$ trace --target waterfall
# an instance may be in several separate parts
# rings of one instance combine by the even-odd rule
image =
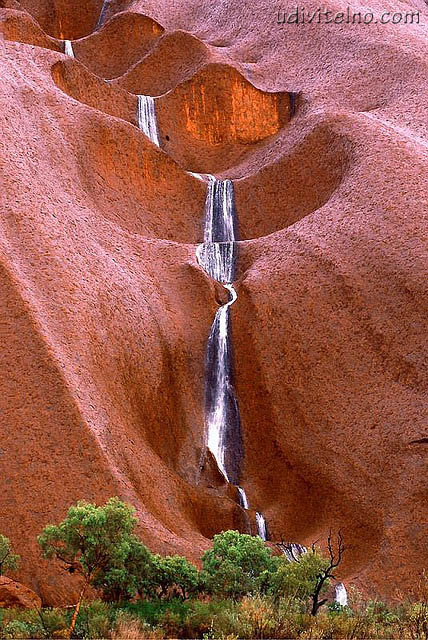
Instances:
[[[205,207],[204,242],[197,248],[197,260],[210,277],[224,284],[229,284],[233,282],[235,274],[236,252],[236,235],[235,231],[236,221],[233,182],[229,180],[219,181],[212,176],[208,176],[208,188]]]
[[[102,5],[99,17],[96,25],[95,30],[97,30],[103,25],[105,14],[107,7],[107,0],[104,0]]]
[[[211,330],[208,341],[206,360],[206,416],[208,448],[214,456],[220,470],[227,481],[236,484],[239,480],[242,449],[240,417],[238,405],[232,381],[232,356],[230,340],[230,320],[229,309],[236,299],[236,293],[232,284],[225,284],[231,295],[229,301],[218,309]]]
[[[236,214],[233,182],[229,180],[217,180],[215,176],[191,173],[195,177],[208,183],[204,221],[204,243],[198,246],[196,253],[198,262],[210,277],[221,283],[229,290],[230,296],[229,301],[220,307],[215,316],[208,341],[206,360],[206,418],[208,447],[216,460],[219,469],[227,481],[236,485],[241,507],[248,511],[249,503],[244,489],[238,485],[243,451],[239,408],[233,384],[232,356],[230,332],[230,306],[238,299],[233,285],[237,253],[236,248]],[[266,520],[261,513],[256,513],[258,535],[264,540],[268,539]]]
[[[154,98],[150,96],[138,95],[137,98],[137,118],[138,126],[144,133],[156,146],[160,147],[159,136],[156,118]]]
[[[64,53],[69,56],[73,58],[75,57],[74,54],[72,43],[70,40],[64,40]]]
[[[237,485],[237,488],[239,496],[240,506],[245,509],[247,510],[249,509],[249,505],[245,490],[241,487]]]
[[[210,276],[212,278],[220,282],[229,284],[233,282],[235,258],[235,247],[233,242],[225,242],[223,243],[204,243],[198,246],[197,251],[197,258],[199,263]]]
[[[231,180],[217,180],[212,176],[208,176],[209,180],[205,209],[204,243],[235,242],[235,222],[236,218],[233,183]]]
[[[262,540],[267,541],[268,537],[266,521],[264,517],[261,513],[257,512],[256,515],[256,519],[258,535]]]
[[[347,606],[348,600],[347,592],[345,587],[343,583],[342,582],[335,584],[335,600],[339,605],[343,606]]]
[[[289,562],[298,561],[299,557],[307,552],[307,548],[304,546],[297,543],[281,543],[276,545],[281,549],[282,553],[286,556]]]
[[[208,341],[206,356],[206,419],[207,445],[216,460],[219,469],[227,481],[238,485],[243,452],[239,408],[233,384],[233,364],[230,329],[230,306],[238,299],[233,284],[235,256],[235,213],[233,184],[230,180],[220,181],[211,176],[207,176],[208,186],[205,208],[204,243],[198,247],[196,254],[199,263],[212,278],[220,282],[228,289],[230,296],[228,301],[218,309],[213,322]]]

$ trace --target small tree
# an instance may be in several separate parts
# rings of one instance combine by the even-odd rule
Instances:
[[[138,592],[144,591],[147,586],[151,585],[153,573],[153,556],[147,547],[134,535],[130,534],[128,539],[124,544],[128,546],[124,557],[113,558],[106,568],[99,571],[97,577],[94,581],[94,585],[102,590],[104,600],[111,601],[130,600]]]
[[[13,553],[12,547],[10,542],[8,538],[0,534],[0,575],[4,575],[7,571],[11,572],[16,571],[19,565],[20,559],[20,555]]]
[[[123,568],[130,548],[130,538],[137,521],[134,515],[134,508],[116,497],[111,499],[103,506],[98,506],[82,501],[69,508],[66,518],[58,525],[47,525],[38,538],[38,542],[42,549],[44,557],[58,559],[66,570],[70,573],[77,573],[83,577],[83,585],[73,615],[68,637],[72,635],[85,591],[89,585],[96,586],[111,567]]]
[[[328,537],[328,550],[329,556],[327,566],[321,568],[316,577],[316,582],[315,587],[311,595],[312,603],[312,607],[311,614],[315,616],[321,606],[327,602],[326,598],[320,601],[319,598],[321,594],[327,587],[331,578],[335,579],[333,572],[340,564],[342,561],[344,552],[346,548],[343,541],[343,537],[340,531],[338,532],[336,545],[337,547],[337,553],[333,547],[331,530]],[[314,552],[314,545],[312,545],[312,552]]]
[[[212,549],[205,552],[202,557],[203,565],[203,571],[202,576],[207,590],[218,596],[238,598],[248,594],[253,594],[264,590],[271,574],[276,570],[277,558],[272,557],[271,551],[260,538],[240,533],[236,531],[230,530],[214,536]]]
[[[270,589],[275,597],[283,595],[305,601],[309,599],[312,601],[311,614],[316,615],[320,607],[327,602],[326,598],[320,600],[320,596],[327,590],[331,578],[335,578],[333,571],[340,565],[345,549],[340,531],[337,538],[337,552],[334,551],[331,533],[328,538],[328,557],[323,555],[322,551],[313,544],[311,549],[301,555],[296,555],[291,563],[285,556],[280,559],[277,572],[271,576]]]
[[[200,577],[199,572],[193,564],[188,561],[185,557],[177,556],[155,556],[155,568],[153,578],[153,584],[161,589],[161,594],[165,597],[177,595],[184,599],[197,592],[200,586]]]

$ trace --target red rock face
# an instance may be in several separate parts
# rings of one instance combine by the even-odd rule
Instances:
[[[4,576],[0,576],[0,607],[35,608],[40,609],[42,604],[40,598],[35,593],[25,586]]]
[[[0,3],[1,94],[0,103],[2,196],[0,306],[2,334],[0,392],[1,529],[24,559],[19,578],[49,603],[69,602],[77,588],[57,567],[41,560],[35,539],[45,524],[63,519],[69,504],[80,498],[101,502],[116,494],[136,505],[142,539],[155,551],[199,557],[214,533],[231,527],[247,531],[250,524],[231,487],[225,486],[204,446],[204,357],[211,321],[224,296],[197,265],[194,246],[201,241],[205,186],[185,170],[208,172],[234,178],[239,226],[238,300],[231,308],[237,392],[241,411],[245,455],[242,482],[253,510],[264,512],[272,538],[308,543],[340,528],[349,547],[340,578],[384,599],[410,587],[424,563],[424,416],[427,380],[424,365],[424,299],[426,283],[427,138],[426,117],[426,10],[421,7],[420,24],[279,24],[271,3],[152,2],[110,0],[105,6],[104,23],[95,31],[102,2],[4,1]],[[136,126],[137,92],[156,96],[162,150],[156,148]],[[62,55],[63,38],[74,39],[75,61]],[[296,115],[291,119],[290,91],[297,94]],[[384,9],[376,2],[372,9],[378,17]]]

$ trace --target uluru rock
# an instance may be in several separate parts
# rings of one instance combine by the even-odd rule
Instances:
[[[230,528],[254,531],[254,512],[264,513],[273,542],[285,539],[308,545],[341,528],[348,549],[338,578],[380,598],[391,599],[412,587],[426,560],[425,480],[427,384],[426,351],[426,246],[428,155],[427,8],[391,1],[391,12],[419,12],[419,22],[379,23],[384,6],[376,0],[370,6],[378,21],[371,24],[280,24],[272,2],[192,0],[93,0],[86,2],[3,0],[0,4],[0,141],[2,178],[0,232],[0,459],[2,531],[23,559],[18,577],[49,604],[71,603],[79,587],[57,566],[42,559],[35,539],[45,525],[63,519],[70,504],[82,498],[100,503],[115,495],[136,505],[141,539],[154,551],[198,559],[215,533]],[[188,171],[234,179],[239,245],[235,287],[239,297],[230,309],[234,364],[234,384],[240,408],[243,448],[241,483],[251,506],[246,514],[207,458],[204,396],[206,343],[223,293],[197,264],[195,249],[202,240],[207,178]],[[153,144],[136,125],[138,92],[154,95],[162,148]],[[63,54],[63,39],[73,40],[75,60]],[[334,0],[327,5],[333,13],[347,8]],[[280,10],[292,12],[296,5],[285,1]],[[365,13],[367,8],[357,3],[352,10]]]
[[[6,608],[8,607],[19,608],[40,609],[42,604],[39,596],[33,591],[24,585],[5,576],[0,576],[0,607]]]

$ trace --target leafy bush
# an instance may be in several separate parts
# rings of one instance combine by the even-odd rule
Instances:
[[[79,638],[105,638],[110,635],[110,631],[113,627],[116,616],[116,611],[106,603],[98,600],[89,603],[82,607],[80,615],[77,621],[73,636]]]
[[[230,530],[214,536],[213,547],[204,553],[202,558],[203,564],[202,580],[207,591],[218,596],[238,598],[248,594],[263,592],[269,583],[271,575],[276,570],[277,558],[272,557],[271,551],[259,537],[255,537]]]
[[[198,592],[201,582],[199,573],[195,566],[184,557],[176,556],[168,556],[164,557],[157,555],[153,557],[153,568],[151,576],[151,592],[160,590],[160,594],[164,597],[180,597],[184,599]]]
[[[37,540],[46,558],[56,558],[72,573],[76,572],[84,578],[84,584],[71,621],[70,636],[74,629],[85,590],[89,585],[100,587],[113,598],[132,597],[137,589],[137,580],[145,570],[145,563],[151,554],[132,533],[137,523],[134,508],[115,497],[110,499],[103,507],[81,501],[69,508],[66,518],[58,525],[47,525]]]
[[[12,547],[10,542],[8,538],[0,534],[0,575],[3,575],[7,572],[12,572],[18,569],[20,558],[18,554],[13,553]]]
[[[112,601],[130,600],[135,596],[137,592],[142,593],[150,590],[153,580],[153,556],[149,550],[140,542],[136,536],[132,534],[128,534],[127,538],[124,542],[126,549],[124,554],[112,558],[111,561],[104,570],[100,571],[96,578],[93,582],[95,586],[101,589],[105,600]]]
[[[48,558],[57,558],[65,568],[81,574],[88,584],[95,584],[107,572],[113,567],[122,566],[130,551],[132,531],[136,525],[137,521],[134,515],[134,508],[122,502],[117,498],[111,498],[103,507],[81,501],[69,508],[66,518],[58,525],[47,525],[37,540],[43,551],[43,555]]]
[[[319,550],[310,550],[306,553],[301,555],[298,562],[290,562],[284,555],[279,559],[277,565],[277,570],[271,576],[269,592],[277,598],[290,596],[303,601],[307,600],[313,593],[318,581],[318,576],[323,569],[328,568],[329,560],[323,556]],[[322,590],[326,591],[328,587],[328,579],[323,585]]]

